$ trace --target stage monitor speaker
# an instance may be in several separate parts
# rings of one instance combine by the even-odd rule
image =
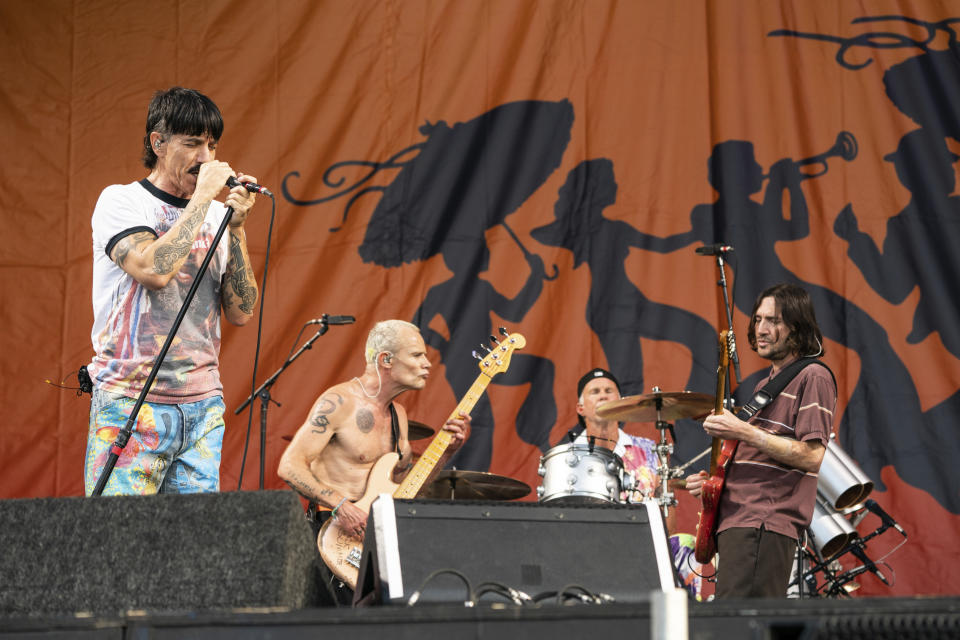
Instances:
[[[650,591],[672,589],[677,585],[661,513],[653,502],[640,505],[558,505],[531,503],[405,500],[394,500],[384,493],[372,505],[360,565],[354,604],[404,604],[410,601],[465,603],[482,583],[497,583],[548,603],[562,601],[562,597],[549,599],[544,594],[583,590],[607,596],[618,602],[648,602]],[[482,599],[497,601],[496,593]]]
[[[316,603],[316,545],[299,499],[289,490],[206,494],[0,500],[3,548],[0,558],[0,616],[91,613],[96,614],[122,614],[129,610],[190,612],[244,608],[302,608]]]

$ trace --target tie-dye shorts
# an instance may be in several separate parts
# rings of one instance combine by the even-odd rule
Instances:
[[[180,404],[143,403],[133,432],[109,477],[102,495],[138,495],[159,493],[194,493],[218,491],[222,440],[225,427],[223,416],[225,407],[221,396],[216,396],[195,402]],[[85,491],[88,496],[94,491],[118,432],[123,428],[136,400],[95,388],[91,402],[90,423],[84,469]]]

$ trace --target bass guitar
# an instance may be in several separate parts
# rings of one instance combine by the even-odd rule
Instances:
[[[393,471],[400,455],[393,451],[378,459],[371,469],[363,496],[354,503],[365,512],[369,512],[370,505],[379,494],[387,493],[398,499],[410,499],[415,497],[436,470],[437,465],[454,438],[450,433],[441,429],[399,485],[392,480]],[[356,589],[364,537],[348,534],[339,527],[335,518],[330,518],[323,525],[318,536],[318,547],[323,561],[335,575],[352,589]],[[468,415],[494,376],[508,369],[513,352],[524,347],[527,342],[521,334],[511,334],[479,362],[480,374],[452,413],[449,419],[458,418],[461,413]]]
[[[701,510],[697,527],[694,554],[697,561],[703,564],[709,563],[716,552],[717,511],[725,482],[726,468],[737,450],[738,440],[724,440],[713,438],[711,455],[710,476],[703,482],[701,493]],[[723,414],[723,401],[725,396],[726,378],[729,365],[729,332],[725,330],[719,334],[719,360],[714,415]]]

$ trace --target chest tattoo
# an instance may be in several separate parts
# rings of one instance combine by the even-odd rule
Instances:
[[[363,433],[368,433],[373,429],[375,421],[372,412],[367,409],[360,408],[356,413],[356,420],[359,430]]]

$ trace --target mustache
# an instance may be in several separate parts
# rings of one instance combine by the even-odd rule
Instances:
[[[196,175],[198,175],[201,167],[201,164],[197,164],[189,169],[188,172],[189,173]]]

